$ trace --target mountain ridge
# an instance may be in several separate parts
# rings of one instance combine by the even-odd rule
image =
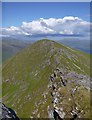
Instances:
[[[18,53],[4,64],[3,69],[3,100],[6,104],[13,108],[17,111],[19,117],[29,118],[36,117],[46,118],[52,114],[51,110],[52,111],[57,112],[57,114],[63,118],[71,117],[72,118],[74,114],[73,112],[77,106],[78,109],[76,113],[75,111],[76,115],[78,111],[83,109],[83,113],[80,112],[80,115],[77,115],[77,117],[89,117],[89,111],[90,111],[89,106],[90,102],[89,97],[89,91],[90,87],[89,83],[90,77],[90,63],[89,65],[90,56],[84,53],[65,46],[55,42],[56,41],[47,40],[43,40],[37,41],[37,42],[24,49],[20,52]],[[71,102],[74,98],[76,102],[75,106],[75,103],[70,103],[66,105],[66,101],[69,99]],[[84,100],[82,104],[81,106],[81,100],[79,100],[82,95]],[[74,90],[75,94],[72,93],[72,90]],[[85,106],[83,105],[87,104],[87,108]],[[87,96],[84,96],[86,92]],[[84,114],[85,110],[86,114],[85,116]],[[68,106],[69,110],[66,109]],[[78,99],[79,101],[79,106],[78,103]],[[86,111],[86,109],[88,109],[88,111]],[[50,114],[48,114],[48,110]],[[61,108],[58,107],[61,106]],[[68,94],[69,91],[69,96]],[[60,104],[62,103],[63,105]]]

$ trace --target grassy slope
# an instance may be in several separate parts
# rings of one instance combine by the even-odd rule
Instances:
[[[7,38],[3,38],[2,43],[2,60],[3,62],[10,58],[10,57],[14,55],[22,49],[26,47],[26,46],[29,44],[25,42],[20,40],[12,39]]]
[[[53,41],[47,40],[41,40],[33,44],[29,47],[23,50],[10,59],[11,60],[6,61],[4,65],[3,66],[3,102],[8,106],[16,110],[19,117],[30,117],[30,116],[32,112],[35,108],[35,103],[43,100],[42,94],[47,88],[47,86],[49,82],[49,77],[54,70],[59,66],[59,67],[63,67],[63,66],[70,71],[75,71],[75,72],[84,74],[89,75],[90,73],[90,71],[89,66],[90,68],[89,61],[89,55],[80,51],[77,51],[73,49],[66,47]],[[41,117],[47,117],[47,113],[46,112],[47,107],[51,102],[49,94],[48,97],[48,102],[40,107],[39,108],[40,113],[44,108],[44,112],[41,115]]]

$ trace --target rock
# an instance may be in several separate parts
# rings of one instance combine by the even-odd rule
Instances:
[[[15,112],[15,111],[10,108],[6,107],[5,105],[1,103],[1,106],[0,106],[2,110],[2,119],[0,120],[8,120],[10,118],[13,120],[20,120],[17,116]]]
[[[53,111],[53,109],[52,111],[49,105],[47,108],[48,118],[54,118]]]
[[[48,90],[50,88],[52,88],[52,83],[51,80],[48,86]]]
[[[54,78],[56,78],[56,73],[54,73]]]
[[[38,109],[35,109],[32,113],[32,115],[35,115],[38,111]]]
[[[74,120],[80,117],[79,116],[79,115],[81,111],[76,107],[75,109],[71,111],[71,115],[74,117],[70,120]]]
[[[56,92],[56,96],[59,97],[60,97],[60,96],[59,92]]]
[[[31,120],[33,117],[34,116],[30,116]]]
[[[6,82],[9,82],[11,80],[7,79]]]
[[[51,91],[51,95],[53,98],[53,93]]]
[[[40,112],[37,116],[37,118],[40,118]]]
[[[78,86],[77,86],[73,89],[72,90],[72,94],[76,94],[75,93],[77,90]]]
[[[71,101],[71,98],[67,99],[70,101]]]
[[[54,110],[53,115],[54,113],[54,119],[57,120],[62,120],[64,119],[60,118],[59,114]]]
[[[79,95],[80,90],[79,92],[80,85],[83,86],[83,89],[85,88],[84,86],[86,86],[86,88],[89,86],[89,78],[87,76],[78,74],[78,73],[73,72],[69,72],[64,70],[60,68],[56,68],[58,69],[55,72],[54,70],[51,76],[50,75],[51,79],[48,86],[49,90],[51,94],[52,106],[50,106],[48,108],[49,113],[49,117],[51,118],[53,118],[51,117],[54,116],[54,120],[62,120],[66,118],[68,116],[72,119],[70,120],[74,120],[78,118],[79,118],[79,115],[81,118],[82,112],[80,112],[80,108],[79,103],[78,104],[75,100],[74,102],[74,98],[76,98],[77,94],[76,95],[77,91]],[[82,95],[80,98],[81,102],[82,100],[81,101]],[[68,105],[69,107],[67,110]],[[72,110],[70,109],[73,108]],[[53,116],[52,112],[53,111]],[[83,114],[85,115],[84,112]],[[86,90],[88,89],[84,89]],[[69,91],[69,95],[68,93]],[[69,105],[70,103],[70,107]],[[51,107],[51,109],[49,108]],[[92,83],[92,80],[91,81]],[[65,86],[67,87],[64,87]],[[71,103],[72,102],[74,103]]]
[[[65,113],[64,113],[62,108],[56,108],[58,107],[54,108],[54,113],[53,111],[54,117],[54,119],[57,120],[63,120],[63,119],[65,115]]]
[[[59,72],[60,70],[60,68],[55,69]]]
[[[56,85],[52,85],[52,88],[54,91],[56,87],[54,86]]]
[[[54,77],[51,75],[50,77],[50,81],[53,82],[54,81]]]
[[[47,97],[46,99],[46,94],[43,94],[44,100],[45,103],[46,101]]]
[[[61,81],[64,86],[66,86],[66,85],[61,75],[60,77]]]
[[[57,97],[55,98],[54,99],[53,103],[57,104],[58,102],[58,98]]]

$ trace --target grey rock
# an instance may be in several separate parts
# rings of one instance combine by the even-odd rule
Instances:
[[[65,113],[62,108],[56,108],[58,107],[54,108],[54,116],[55,120],[56,120],[56,117],[57,115],[60,120],[64,118],[65,114]],[[56,115],[55,116],[55,114],[56,114]]]
[[[1,120],[6,120],[10,119],[15,120],[20,120],[17,116],[15,112],[15,111],[10,108],[6,107],[5,105],[1,103],[1,106],[0,106],[2,110],[2,116]]]
[[[54,118],[53,111],[53,109],[52,111],[49,105],[47,108],[48,117],[53,119]]]

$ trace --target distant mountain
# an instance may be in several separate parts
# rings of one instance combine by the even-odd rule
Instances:
[[[7,38],[9,37],[5,38],[5,36],[2,40],[2,60],[3,62],[7,60],[9,58],[14,55],[21,50],[30,44],[31,44],[31,40],[30,42],[28,41],[24,41],[11,38]]]
[[[15,110],[19,118],[54,118],[55,120],[59,119],[68,118],[76,119],[74,118],[89,118],[90,116],[90,55],[87,54],[83,52],[73,49],[70,48],[60,44],[54,41],[44,39],[36,42],[32,44],[18,53],[10,59],[5,62],[3,66],[2,73],[3,77],[2,86],[3,90],[2,93],[3,99],[3,103],[14,110]]]
[[[87,53],[92,54],[92,49],[90,43],[90,39],[85,39],[71,38],[65,38],[64,40],[64,38],[58,41],[58,42],[62,44],[66,45],[73,48],[83,51]]]

